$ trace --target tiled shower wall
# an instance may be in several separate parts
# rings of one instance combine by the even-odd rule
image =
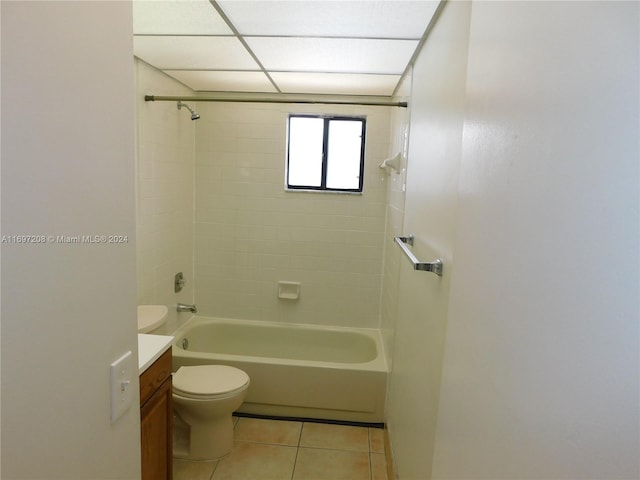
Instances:
[[[138,304],[161,304],[169,306],[169,315],[164,330],[169,333],[175,330],[188,314],[177,314],[175,307],[177,302],[193,303],[193,167],[195,127],[187,111],[178,111],[176,102],[144,102],[144,94],[183,95],[193,95],[192,91],[149,65],[136,60],[137,162],[137,253]],[[174,274],[180,271],[184,273],[187,282],[183,292],[174,293]]]
[[[271,104],[200,102],[196,107],[202,118],[196,124],[195,203],[195,265],[196,301],[202,315],[230,318],[359,327],[379,328],[388,175],[377,166],[389,155],[390,107],[303,106]],[[367,116],[364,191],[362,195],[299,192],[286,192],[284,187],[287,117],[289,113],[319,113]],[[301,286],[299,300],[278,299],[278,281],[299,282]]]
[[[388,185],[386,211],[387,218],[386,225],[386,240],[384,252],[384,264],[383,287],[381,302],[381,320],[380,324],[388,365],[391,366],[393,347],[398,305],[400,262],[406,261],[400,249],[393,241],[394,237],[412,233],[404,231],[404,214],[409,136],[410,108],[405,109],[398,108],[391,110],[390,123],[390,135],[389,156],[394,155],[400,151],[402,158],[399,171],[390,171],[388,177]],[[397,101],[408,101],[411,93],[411,81],[412,75],[408,74],[404,78],[398,89]]]

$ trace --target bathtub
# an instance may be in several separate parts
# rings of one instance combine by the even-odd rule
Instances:
[[[234,366],[243,370],[250,376],[251,383],[246,400],[238,411],[247,414],[374,423],[383,422],[386,387],[387,369],[379,330],[283,324],[272,322],[193,317],[174,333],[173,356],[173,371],[182,366],[209,364],[222,364]]]

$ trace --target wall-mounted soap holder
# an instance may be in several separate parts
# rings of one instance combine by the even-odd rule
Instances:
[[[179,292],[184,288],[186,281],[184,278],[183,272],[180,272],[175,275],[174,280],[174,292],[177,293]]]
[[[278,298],[286,300],[297,300],[299,299],[301,283],[300,282],[280,281],[278,283]]]

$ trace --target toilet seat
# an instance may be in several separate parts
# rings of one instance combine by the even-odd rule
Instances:
[[[173,375],[173,393],[186,398],[199,399],[213,399],[231,396],[247,388],[249,383],[249,376],[243,371],[234,367],[223,365],[200,365],[196,366],[184,366],[179,368],[177,372]]]

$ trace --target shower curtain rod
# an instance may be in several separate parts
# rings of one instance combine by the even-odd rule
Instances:
[[[315,99],[283,96],[275,97],[232,97],[220,96],[222,97],[171,96],[145,95],[145,101],[180,101],[203,102],[233,102],[256,103],[285,103],[308,104],[324,104],[347,105],[376,106],[402,107],[404,108],[408,107],[408,102],[389,102],[391,101],[373,99],[356,101],[357,100]]]

